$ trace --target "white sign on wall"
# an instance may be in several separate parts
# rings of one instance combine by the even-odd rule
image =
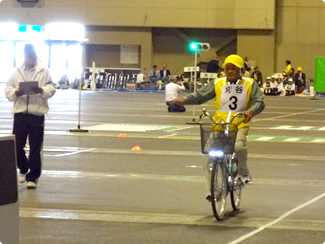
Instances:
[[[121,45],[120,58],[120,63],[123,64],[138,64],[139,58],[139,47],[136,45]]]

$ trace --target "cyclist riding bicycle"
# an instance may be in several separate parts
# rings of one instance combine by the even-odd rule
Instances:
[[[219,122],[220,118],[225,122],[229,122],[234,115],[238,112],[244,112],[245,118],[236,117],[232,123],[236,124],[238,128],[237,136],[235,146],[235,151],[239,164],[238,169],[238,173],[243,181],[247,183],[253,179],[247,167],[247,150],[246,143],[249,127],[249,122],[252,118],[254,116],[260,113],[264,110],[265,106],[262,93],[256,81],[250,78],[243,77],[244,71],[244,61],[239,55],[230,55],[225,60],[223,67],[226,77],[219,78],[198,90],[196,93],[189,94],[186,98],[179,98],[169,102],[173,104],[187,104],[191,105],[204,103],[215,97],[215,107],[217,111],[214,117],[215,121]],[[209,169],[212,159],[207,156],[204,160],[204,167],[207,177],[207,187],[210,191],[210,182],[211,174]],[[207,197],[208,201],[210,199],[208,195]]]

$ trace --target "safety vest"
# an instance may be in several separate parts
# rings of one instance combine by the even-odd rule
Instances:
[[[214,117],[215,121],[219,122],[221,117],[221,121],[229,123],[233,116],[238,112],[244,112],[252,106],[251,95],[252,88],[254,80],[250,78],[243,77],[238,79],[236,83],[232,84],[228,82],[226,77],[215,80],[214,85],[216,97],[215,102],[215,106],[217,111]],[[232,123],[237,125],[238,128],[249,128],[249,124],[244,122],[244,118],[236,117]]]

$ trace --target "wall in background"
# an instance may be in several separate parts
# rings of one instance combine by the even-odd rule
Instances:
[[[137,0],[71,0],[67,1],[61,0],[39,0],[38,4],[28,3],[21,4],[14,0],[6,0],[1,3],[0,14],[0,21],[11,20],[27,24],[36,24],[60,21],[77,21],[89,25],[143,27],[165,27],[188,28],[231,28],[236,29],[240,28],[251,29],[274,29],[275,0],[245,0],[245,3],[241,0]]]
[[[174,28],[182,31],[189,39],[194,38],[201,42],[209,42],[214,46],[223,42],[230,35],[229,31],[237,35],[237,39],[225,46],[219,53],[221,63],[226,55],[236,52],[251,59],[256,60],[265,77],[274,72],[281,72],[285,67],[285,60],[291,60],[294,68],[301,66],[309,78],[314,78],[314,59],[318,56],[325,56],[325,3],[321,0],[248,0],[243,4],[243,0],[162,0],[158,1],[140,0],[72,0],[68,1],[58,0],[41,0],[34,6],[21,4],[14,0],[5,0],[0,3],[0,22],[13,21],[22,24],[43,24],[55,21],[74,21],[84,23],[87,27],[87,36],[90,40],[90,45],[141,45],[141,56],[140,67],[150,69],[154,63],[160,66],[165,62],[174,73],[180,73],[183,66],[192,66],[193,53],[188,52],[187,47],[188,42],[170,30]],[[200,56],[200,61],[208,61],[214,54],[214,48]],[[108,48],[105,52],[117,54],[118,53]],[[102,57],[98,57],[101,61],[106,62],[110,65],[110,61],[105,61]],[[114,65],[116,65],[117,58],[115,58]],[[219,35],[210,34],[214,32]]]
[[[325,56],[325,3],[321,0],[278,0],[276,9],[277,13],[276,17],[275,60],[275,71],[280,72],[285,69],[285,61],[290,60],[295,70],[300,65],[308,78],[314,78],[315,66],[315,57],[320,56]]]
[[[87,62],[88,66],[91,66],[91,61],[96,61],[96,66],[103,67],[108,67],[123,68],[127,67],[132,68],[141,68],[150,67],[152,62],[152,37],[151,28],[139,28],[115,27],[91,26],[87,26],[86,29],[86,37],[90,39],[89,47],[86,47],[87,55]],[[139,65],[132,64],[128,64],[130,65],[120,63],[120,45],[139,45],[139,52],[141,55],[139,58]]]

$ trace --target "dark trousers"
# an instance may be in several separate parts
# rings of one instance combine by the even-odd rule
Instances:
[[[264,91],[264,95],[274,95],[272,96],[276,95],[279,95],[278,91],[277,93],[277,88],[265,88]]]
[[[36,182],[41,174],[41,152],[44,134],[44,116],[38,116],[29,114],[18,113],[14,115],[14,125],[13,132],[16,138],[16,142],[17,164],[21,174],[25,174],[30,170],[26,177],[26,181],[32,181]],[[30,145],[29,159],[27,159],[26,154],[24,149],[26,142],[28,136],[29,140],[29,147]]]
[[[295,92],[291,90],[286,90],[286,96],[296,95],[295,94]]]
[[[168,112],[185,112],[186,110],[184,106],[182,105],[172,105],[167,102],[166,103],[168,106]]]

